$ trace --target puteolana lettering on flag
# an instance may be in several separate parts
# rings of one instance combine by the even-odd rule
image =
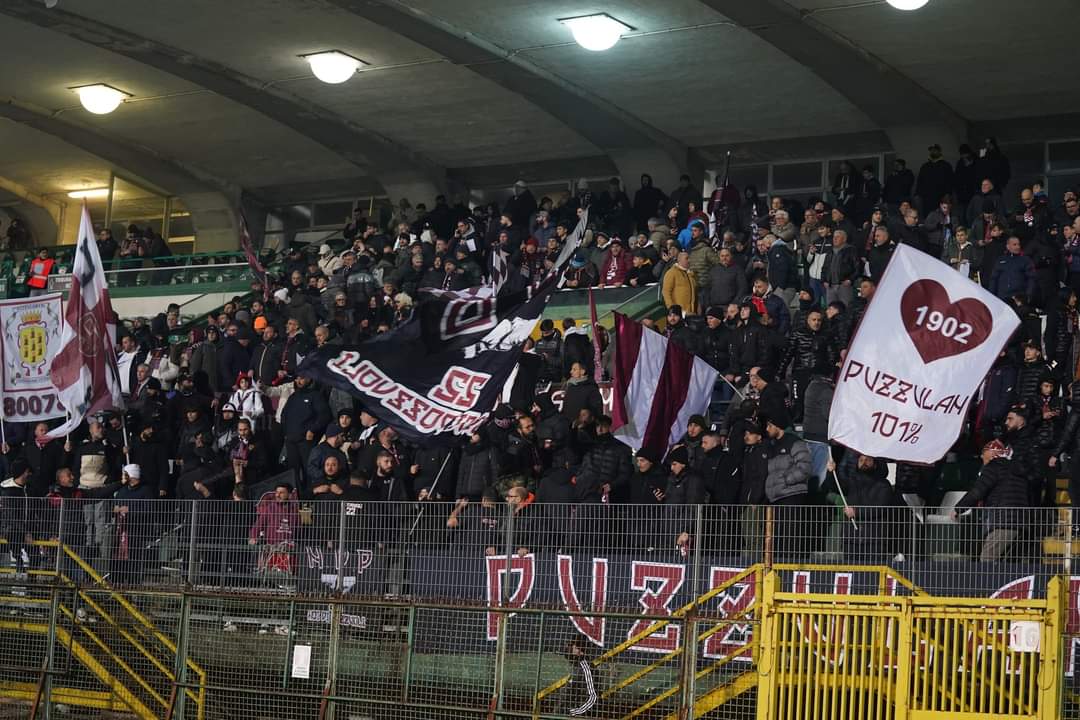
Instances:
[[[937,461],[947,453],[960,435],[971,401],[1000,352],[1021,322],[1014,311],[1006,304],[940,261],[911,247],[898,245],[847,352],[839,372],[829,418],[829,439],[865,455],[926,465]]]

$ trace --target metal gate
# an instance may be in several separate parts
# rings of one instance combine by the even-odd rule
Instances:
[[[1062,580],[1055,577],[1049,581],[1045,599],[1029,600],[961,598],[820,595],[780,592],[777,572],[770,572],[763,583],[757,720],[818,720],[823,718],[881,720],[961,720],[1021,718],[1057,720],[1061,712],[1060,682],[1065,608]]]

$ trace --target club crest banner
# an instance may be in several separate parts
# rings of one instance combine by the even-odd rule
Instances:
[[[65,412],[50,378],[49,371],[53,358],[59,350],[62,325],[61,294],[53,294],[30,298],[0,301],[0,332],[2,336],[0,355],[3,365],[2,389],[0,393],[4,419],[9,422],[22,422],[52,419],[65,416]]]
[[[829,439],[866,455],[929,465],[943,457],[960,435],[969,405],[987,373],[1021,321],[1009,306],[947,265],[926,254],[902,244],[896,250],[853,339],[839,373],[829,419]]]

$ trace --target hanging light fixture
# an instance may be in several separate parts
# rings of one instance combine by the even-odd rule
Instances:
[[[559,22],[569,27],[575,40],[582,48],[592,51],[601,51],[608,50],[616,44],[623,34],[635,29],[605,13],[559,19]]]
[[[69,88],[78,94],[82,106],[91,113],[102,115],[111,113],[127,98],[132,95],[106,84],[100,83]]]
[[[891,6],[899,10],[908,11],[918,10],[927,4],[929,0],[887,0],[887,3]]]
[[[364,63],[360,60],[343,52],[336,50],[330,50],[300,56],[308,62],[314,75],[323,82],[330,84],[340,84],[351,78]]]
[[[67,193],[68,197],[75,199],[87,199],[108,197],[109,192],[109,188],[105,187],[93,188],[71,191]]]

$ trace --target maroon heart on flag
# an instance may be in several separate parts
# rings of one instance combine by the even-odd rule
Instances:
[[[925,279],[912,283],[902,294],[900,309],[905,329],[924,362],[928,364],[940,359],[961,354],[980,346],[990,335],[993,328],[992,314],[986,304],[975,298],[966,298],[955,303],[951,302],[945,287],[936,281]]]

